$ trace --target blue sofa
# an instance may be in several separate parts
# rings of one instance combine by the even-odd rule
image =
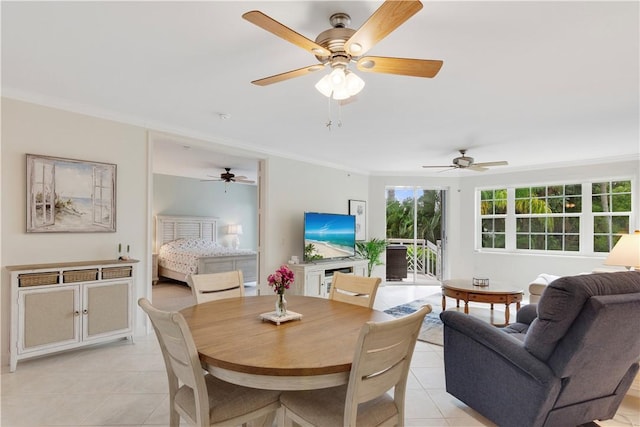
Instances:
[[[446,391],[502,427],[575,426],[597,420],[609,419],[613,417],[639,369],[640,351],[640,271],[624,272],[591,274],[559,278],[548,285],[538,303],[523,307],[518,313],[516,323],[504,328],[497,328],[476,318],[454,311],[446,311],[440,314],[444,325],[444,350]]]

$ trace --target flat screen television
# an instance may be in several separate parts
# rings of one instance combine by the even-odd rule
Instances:
[[[322,260],[326,260],[343,258],[355,256],[355,216],[342,214],[305,212],[304,219],[304,262]]]

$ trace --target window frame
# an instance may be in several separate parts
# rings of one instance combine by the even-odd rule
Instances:
[[[638,203],[637,196],[637,178],[632,176],[615,177],[582,179],[569,179],[560,181],[494,185],[475,188],[475,250],[480,252],[497,253],[507,253],[533,255],[586,256],[602,256],[608,254],[605,252],[595,252],[594,245],[594,222],[596,217],[629,216],[629,234],[635,222]],[[581,212],[576,213],[563,211],[563,213],[536,214],[535,217],[550,217],[559,218],[578,217],[578,227],[579,249],[575,251],[548,249],[517,249],[517,222],[518,218],[535,216],[531,214],[515,214],[516,188],[581,185]],[[482,191],[501,190],[507,188],[507,207],[505,217],[505,248],[491,248],[482,246],[483,226],[482,220],[492,217],[481,213]],[[592,212],[592,184],[610,182],[629,181],[631,185],[630,193],[631,201],[631,212]],[[552,234],[547,232],[545,236]]]

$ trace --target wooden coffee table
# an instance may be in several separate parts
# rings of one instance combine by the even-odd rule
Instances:
[[[523,295],[523,290],[498,283],[490,282],[489,286],[474,286],[471,279],[451,279],[443,282],[442,289],[442,306],[443,312],[446,308],[446,297],[455,298],[458,309],[460,300],[465,301],[464,313],[469,314],[468,304],[470,301],[475,302],[490,303],[493,311],[493,305],[497,303],[505,304],[505,325],[509,325],[509,304],[516,303],[517,310],[519,310]]]

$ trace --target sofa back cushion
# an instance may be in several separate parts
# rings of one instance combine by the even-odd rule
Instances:
[[[630,272],[602,273],[562,277],[549,284],[538,304],[538,316],[531,324],[524,341],[525,348],[539,359],[546,362],[550,358],[559,342],[565,335],[583,309],[588,300],[593,296],[597,296],[640,293],[640,271],[628,271]]]

